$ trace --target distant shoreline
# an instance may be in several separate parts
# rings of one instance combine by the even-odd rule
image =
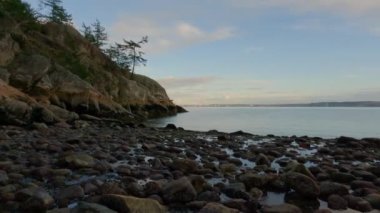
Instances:
[[[288,104],[217,104],[199,105],[193,104],[195,105],[182,105],[185,107],[380,107],[380,101],[363,101],[359,102],[322,102],[310,103]]]

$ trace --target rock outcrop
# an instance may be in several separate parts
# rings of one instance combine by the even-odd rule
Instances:
[[[176,105],[169,99],[164,88],[155,81],[145,76],[136,74],[132,76],[128,70],[122,70],[99,49],[86,40],[73,26],[53,23],[40,23],[33,21],[17,23],[11,16],[5,14],[0,19],[0,23],[7,23],[0,25],[0,111],[1,116],[0,123],[7,124],[26,124],[38,120],[49,123],[74,120],[78,118],[78,114],[88,114],[100,117],[112,117],[127,120],[138,120],[175,114],[184,110]]]

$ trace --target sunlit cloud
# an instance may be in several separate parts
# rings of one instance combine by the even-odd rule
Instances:
[[[208,84],[217,79],[217,77],[210,76],[207,76],[203,77],[184,77],[180,78],[176,77],[170,77],[159,79],[158,78],[158,82],[164,86],[165,88],[174,89],[185,87],[193,87],[197,85]]]
[[[217,41],[227,39],[235,36],[236,32],[234,28],[225,26],[219,27],[215,27],[214,29],[208,30],[203,29],[191,23],[183,21],[157,21],[151,18],[123,16],[110,27],[110,40],[118,42],[122,41],[124,38],[137,40],[146,35],[149,37],[149,44],[145,50],[149,53],[158,53],[163,52],[177,48],[182,48],[193,45]]]

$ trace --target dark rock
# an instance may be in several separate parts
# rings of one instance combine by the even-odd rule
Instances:
[[[265,175],[254,174],[250,173],[247,173],[240,176],[239,175],[239,180],[245,185],[247,190],[249,190],[254,187],[262,189],[263,188],[268,184],[269,180],[267,176]]]
[[[285,177],[285,182],[287,186],[293,189],[298,193],[306,197],[314,198],[318,196],[320,192],[320,188],[314,180],[307,176],[299,173],[294,172],[290,172],[285,174],[284,179]]]
[[[2,170],[0,170],[0,185],[4,185],[8,183],[9,179],[8,175],[6,174],[8,173]]]
[[[200,213],[236,213],[240,212],[238,210],[229,208],[221,204],[217,203],[208,203],[207,205],[202,208],[199,212]]]
[[[95,203],[79,202],[77,206],[69,212],[72,213],[84,213],[82,212],[91,213],[117,213],[117,212],[110,209],[105,206],[100,205]]]
[[[168,183],[163,187],[162,194],[165,201],[166,202],[171,203],[176,202],[180,202],[180,203],[193,201],[196,198],[197,194],[196,190],[194,188],[188,178],[184,177],[177,180],[172,181]]]
[[[95,161],[93,157],[87,154],[83,153],[73,153],[75,154],[70,154],[63,157],[62,158],[61,160],[62,164],[66,165],[73,168],[90,168],[94,166],[95,165]]]
[[[334,194],[342,196],[349,194],[349,190],[348,189],[345,185],[333,182],[326,181],[320,183],[320,197],[324,199],[327,199],[329,196]]]
[[[351,188],[355,190],[355,189],[362,188],[377,188],[372,182],[368,181],[357,180],[352,182],[351,183]]]
[[[347,209],[348,205],[347,201],[345,199],[338,195],[333,194],[328,197],[328,207],[334,210],[343,210]]]
[[[198,165],[196,161],[188,159],[174,159],[172,164],[169,166],[174,170],[178,170],[183,172],[186,174],[195,173],[198,168]]]
[[[332,173],[331,176],[330,176],[333,181],[341,183],[349,183],[355,180],[356,180],[355,176],[352,175],[352,174],[340,172],[335,172],[337,173]]]
[[[158,201],[151,199],[138,198],[130,196],[115,195],[109,194],[111,195],[103,195],[100,199],[99,203],[106,206],[111,209],[120,213],[141,212],[141,213],[145,212],[166,213],[167,211],[166,207],[161,205]]]
[[[271,162],[267,156],[261,153],[261,154],[258,155],[256,159],[256,164],[259,165],[265,165],[270,166],[271,164]]]
[[[60,207],[66,207],[69,203],[72,200],[84,197],[84,191],[82,187],[80,186],[70,186],[68,187],[63,189],[58,192],[56,196],[56,199]]]
[[[196,200],[201,201],[213,202],[217,202],[220,201],[220,197],[218,193],[213,191],[206,191],[204,192],[203,192],[198,195]]]
[[[348,204],[348,207],[358,211],[367,212],[372,210],[371,204],[367,201],[359,197],[356,197],[351,195],[347,195],[343,197],[347,200]]]
[[[288,204],[280,204],[282,205],[265,206],[262,208],[262,212],[265,213],[302,213],[301,209],[294,205]]]
[[[31,188],[26,188],[19,191],[15,194],[15,198],[16,200],[21,202],[21,208],[28,211],[36,211],[36,212],[40,211],[42,212],[53,207],[54,203],[54,199],[50,196],[50,194],[43,189],[41,188],[33,187],[29,187]]]
[[[165,128],[166,129],[175,130],[178,128],[173,124],[167,124]]]
[[[380,209],[380,194],[369,194],[371,195],[367,195],[366,197],[363,198],[368,201],[374,209]]]

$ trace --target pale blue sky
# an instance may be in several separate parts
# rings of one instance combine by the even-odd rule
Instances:
[[[137,72],[147,75],[159,81],[166,89],[171,98],[178,104],[245,103],[259,104],[264,103],[287,103],[302,102],[380,100],[380,0],[197,0],[67,0],[63,0],[64,6],[73,16],[75,25],[80,26],[82,22],[91,23],[98,18],[106,28],[112,41],[119,41],[123,38],[136,39],[148,34],[150,40],[146,47],[148,63],[146,67],[139,67]],[[34,8],[38,7],[38,0],[27,0]]]

